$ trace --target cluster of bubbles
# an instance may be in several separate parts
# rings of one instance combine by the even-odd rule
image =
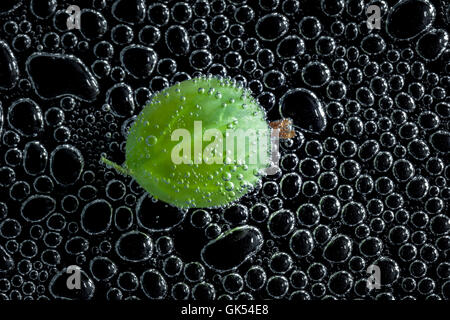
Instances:
[[[0,3],[0,299],[244,299],[263,298],[308,299],[450,299],[450,220],[449,216],[450,182],[450,126],[448,25],[450,21],[450,8],[444,1],[422,0],[378,0],[370,2],[380,7],[381,30],[367,28],[366,0],[211,0],[173,1],[115,0],[69,1],[81,7],[81,30],[67,30],[67,0],[13,0]],[[120,176],[99,163],[101,153],[123,162],[125,141],[130,125],[152,94],[173,84],[203,74],[230,76],[249,89],[273,121],[288,116],[296,127],[296,137],[282,141],[279,173],[266,177],[252,194],[225,208],[180,210],[150,198],[134,180]],[[366,269],[375,264],[381,271],[381,289],[368,290]],[[72,264],[81,267],[81,290],[67,288],[68,269]]]

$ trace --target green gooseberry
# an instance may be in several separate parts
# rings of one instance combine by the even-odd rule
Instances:
[[[155,94],[137,117],[129,131],[126,143],[126,159],[122,167],[102,156],[102,161],[122,174],[131,176],[153,197],[180,208],[206,208],[221,207],[239,199],[253,189],[270,164],[271,143],[271,129],[266,120],[266,113],[247,90],[228,78],[200,77],[178,83]]]

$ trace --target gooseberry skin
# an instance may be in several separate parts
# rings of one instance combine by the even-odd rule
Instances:
[[[236,85],[228,79],[209,77],[202,77],[183,81],[161,91],[153,96],[150,102],[137,117],[130,129],[126,144],[126,161],[122,168],[104,159],[105,162],[130,175],[153,197],[180,208],[206,208],[221,207],[239,199],[251,190],[261,177],[261,172],[269,166],[270,142],[265,143],[268,161],[240,164],[235,162],[228,165],[225,160],[227,156],[225,147],[226,129],[243,130],[253,129],[270,139],[271,131],[266,119],[266,114],[247,90]],[[201,143],[202,137],[194,134],[194,121],[202,121],[202,134],[208,129],[218,129],[222,132],[224,148],[222,162],[209,164],[202,161],[196,164],[174,163],[171,158],[172,150],[180,141],[172,141],[172,133],[177,129],[187,129],[191,134],[191,147],[193,151],[195,143]],[[249,158],[249,145],[247,140],[243,151],[236,142],[235,155],[241,150],[245,155],[245,160]],[[209,141],[203,141],[201,151],[212,142],[214,138]],[[190,157],[194,163],[195,150]]]

